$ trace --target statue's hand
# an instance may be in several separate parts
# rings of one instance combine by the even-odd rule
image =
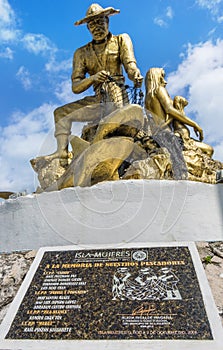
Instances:
[[[140,87],[141,87],[143,81],[143,77],[140,72],[141,71],[137,70],[136,71],[134,75],[134,78],[133,79],[135,87],[139,88]]]
[[[194,127],[194,131],[197,137],[198,136],[199,136],[199,140],[202,141],[203,139],[203,131],[197,123]]]
[[[104,70],[101,71],[92,76],[94,82],[101,83],[105,82],[108,78],[109,74],[110,76],[109,72],[108,72]]]

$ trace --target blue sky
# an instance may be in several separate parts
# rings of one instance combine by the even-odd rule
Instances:
[[[88,6],[93,2],[86,0],[0,0],[0,99],[1,103],[0,116],[0,160],[1,164],[0,181],[0,190],[33,191],[37,185],[34,173],[29,163],[30,158],[53,151],[55,147],[55,140],[53,136],[53,109],[79,97],[71,93],[70,78],[73,52],[79,47],[90,41],[91,37],[85,25],[74,27],[73,22],[84,17]],[[223,161],[222,103],[223,95],[223,0],[139,0],[100,0],[100,5],[104,7],[112,6],[121,10],[121,13],[110,18],[110,29],[113,34],[128,33],[132,39],[139,68],[144,76],[150,67],[164,67],[167,75],[168,90],[171,95],[181,94],[189,99],[189,104],[186,110],[187,115],[196,120],[204,130],[205,141],[215,147],[214,158]],[[73,133],[78,133],[82,125],[74,125]]]

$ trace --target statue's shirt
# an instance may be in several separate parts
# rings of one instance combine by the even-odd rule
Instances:
[[[110,34],[107,41],[104,45],[100,44],[94,44],[94,41],[90,42],[84,46],[76,50],[74,54],[72,80],[83,79],[86,77],[86,74],[93,75],[97,73],[102,70],[108,71],[113,78],[119,78],[123,79],[123,72],[122,65],[128,74],[128,65],[132,62],[136,63],[135,57],[134,55],[132,42],[128,34],[114,35]]]

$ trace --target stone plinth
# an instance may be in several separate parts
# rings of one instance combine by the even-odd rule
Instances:
[[[215,185],[187,181],[127,180],[126,181],[110,182],[101,183],[89,188],[76,187],[48,193],[36,194],[5,201],[0,207],[1,237],[1,243],[0,248],[2,252],[8,252],[18,250],[36,249],[43,246],[49,246],[73,244],[114,244],[118,245],[124,242],[156,242],[179,241],[217,241],[223,240],[223,184]]]

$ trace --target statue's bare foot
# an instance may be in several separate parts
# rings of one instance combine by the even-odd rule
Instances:
[[[58,158],[61,159],[66,159],[68,158],[68,154],[67,150],[63,150],[61,151],[57,151],[49,155],[47,155],[40,158],[43,158],[48,161],[50,161]]]
[[[56,166],[60,165],[62,167],[66,168],[68,164],[68,152],[64,150],[65,151],[57,151],[49,155],[44,156],[40,156],[30,160],[30,162],[34,170],[34,171],[38,172],[38,169],[41,168],[48,166],[52,161],[57,159],[60,162],[56,164]]]
[[[35,162],[43,161],[50,162],[55,159],[59,159],[61,163],[65,164],[66,163],[68,162],[68,152],[67,150],[63,150],[61,151],[57,151],[49,155],[41,156],[35,158]]]

